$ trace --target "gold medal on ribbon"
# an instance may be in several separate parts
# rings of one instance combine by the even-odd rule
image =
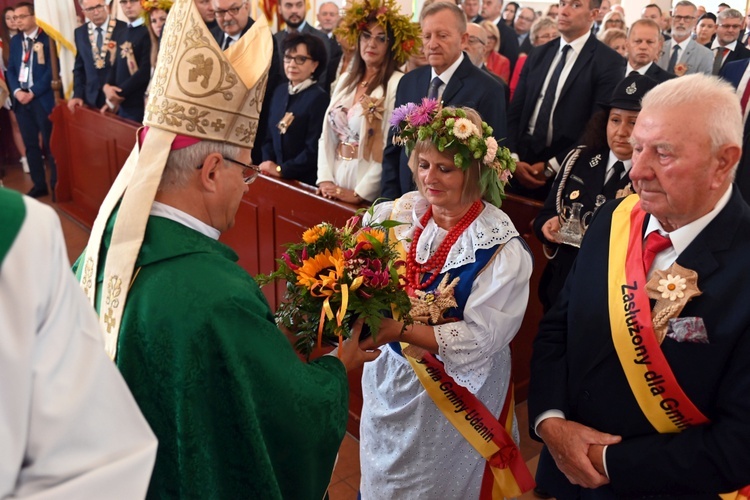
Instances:
[[[33,45],[33,49],[36,55],[36,59],[37,63],[41,65],[45,65],[44,47],[42,43],[43,42],[35,42]]]
[[[277,125],[277,127],[282,135],[286,133],[289,127],[294,120],[294,116],[291,112],[287,112],[279,122]]]

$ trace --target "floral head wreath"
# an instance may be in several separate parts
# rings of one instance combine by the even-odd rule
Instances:
[[[173,4],[173,0],[140,0],[141,8],[142,6],[143,11],[142,15],[147,22],[149,21],[148,17],[150,12],[156,9],[162,10],[168,13]]]
[[[418,141],[428,141],[433,143],[441,153],[446,150],[455,151],[453,159],[456,166],[466,171],[476,160],[484,167],[480,171],[480,185],[484,198],[499,208],[505,196],[504,188],[515,170],[516,164],[508,148],[499,146],[492,134],[493,130],[485,121],[481,122],[481,130],[468,118],[465,110],[460,108],[443,108],[436,100],[424,98],[421,104],[409,103],[394,109],[389,123],[395,128],[394,143],[405,147],[409,157]]]
[[[400,14],[400,8],[396,0],[354,0],[345,11],[342,25],[335,30],[336,34],[346,39],[350,45],[356,47],[360,34],[369,24],[376,22],[387,32],[389,27],[394,38],[392,48],[393,55],[398,65],[404,64],[410,56],[419,52],[422,44],[419,25],[411,22],[408,16]]]

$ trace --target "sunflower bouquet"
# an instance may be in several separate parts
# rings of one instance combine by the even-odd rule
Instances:
[[[377,332],[383,317],[390,312],[408,324],[410,320],[409,312],[411,305],[398,270],[405,265],[396,247],[397,242],[388,237],[390,228],[401,223],[393,221],[374,222],[366,226],[361,226],[362,212],[358,213],[339,229],[329,223],[321,223],[305,231],[302,236],[302,242],[289,244],[285,253],[277,260],[278,269],[271,274],[258,276],[257,281],[262,286],[276,280],[286,280],[285,296],[276,313],[276,323],[295,333],[297,338],[296,347],[302,353],[308,355],[323,342],[339,341],[350,336],[352,324],[361,317],[371,332]]]

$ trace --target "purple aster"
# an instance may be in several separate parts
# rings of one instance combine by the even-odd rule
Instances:
[[[389,121],[390,125],[394,127],[398,127],[402,121],[405,121],[410,113],[411,113],[416,106],[416,104],[412,103],[408,103],[393,110],[391,117]]]

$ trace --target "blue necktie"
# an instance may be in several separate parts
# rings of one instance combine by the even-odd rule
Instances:
[[[435,77],[430,83],[428,90],[427,99],[438,99],[438,92],[439,88],[442,83],[442,81],[439,77]]]
[[[536,152],[540,152],[547,147],[548,130],[552,116],[554,103],[557,89],[560,77],[566,62],[567,53],[570,48],[569,44],[562,47],[562,55],[550,78],[548,85],[544,91],[544,95],[534,127],[533,138],[533,145]]]
[[[674,69],[679,57],[678,53],[679,53],[680,46],[676,44],[673,48],[673,52],[669,61],[667,71],[671,73],[674,73]]]

